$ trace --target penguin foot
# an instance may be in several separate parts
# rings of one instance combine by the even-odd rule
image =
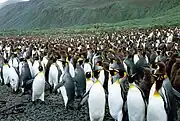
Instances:
[[[40,104],[45,105],[46,105],[45,101],[43,101],[41,100]]]
[[[32,101],[32,104],[35,105],[36,104],[35,101]]]
[[[75,107],[72,105],[67,105],[66,109],[69,110],[74,110]]]
[[[58,93],[57,89],[56,91],[52,91],[55,93],[56,96]]]
[[[5,85],[9,86],[7,87],[10,87],[10,83],[9,83]]]

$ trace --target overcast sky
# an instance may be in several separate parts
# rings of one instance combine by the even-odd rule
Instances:
[[[31,0],[0,0],[0,8],[1,8],[9,4],[20,2],[29,1]]]

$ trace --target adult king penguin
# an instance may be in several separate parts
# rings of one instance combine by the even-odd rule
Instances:
[[[94,73],[94,78],[95,82],[91,88],[89,92],[89,97],[88,101],[89,111],[90,120],[93,121],[103,121],[105,113],[105,93],[102,83],[98,80],[100,72],[102,69],[102,67],[100,66],[95,66]]]
[[[153,106],[157,105],[158,102],[160,107],[156,106],[157,110],[160,110],[162,114],[160,116],[163,116],[167,118],[163,120],[166,121],[175,121],[177,117],[177,112],[175,103],[174,96],[171,84],[168,77],[167,78],[166,71],[166,67],[164,63],[163,62],[159,62],[157,63],[158,67],[155,71],[154,78],[155,78],[155,82],[151,88],[149,96],[149,104],[148,109],[149,121],[152,119],[151,116],[154,115],[155,120],[161,121],[162,120],[158,118],[160,117],[158,116],[160,115],[152,113],[152,109],[153,111],[155,107]],[[160,85],[160,87],[156,87],[156,85]],[[153,98],[155,97],[160,97],[158,98]],[[155,100],[160,99],[157,101]],[[151,101],[151,106],[150,104]]]
[[[39,99],[44,102],[44,97],[45,83],[45,76],[43,71],[43,67],[41,66],[39,66],[39,72],[35,78],[33,82],[32,91],[32,99],[33,103],[36,99]]]
[[[111,116],[117,121],[122,121],[123,117],[123,111],[124,99],[126,95],[125,96],[123,89],[122,84],[121,80],[122,82],[125,72],[124,74],[124,69],[120,67],[120,65],[116,62],[112,63],[114,64],[110,64],[110,73],[112,78],[111,79],[108,83],[110,83],[109,86],[108,94],[109,92],[108,97],[108,103]]]
[[[155,79],[155,84],[151,91],[149,101],[147,112],[147,121],[171,121],[169,120],[168,120],[168,116],[166,110],[167,112],[166,108],[168,108],[166,101],[167,101],[167,97],[166,96],[163,92],[163,90],[164,90],[162,86],[163,82],[164,81],[166,77],[163,72],[165,68],[165,64],[163,67],[163,63],[158,63],[158,68],[153,76]],[[162,67],[159,67],[160,66]]]
[[[63,74],[61,82],[57,84],[57,85],[53,91],[55,92],[58,88],[60,88],[62,96],[64,101],[65,107],[66,109],[71,108],[75,107],[74,106],[75,89],[74,81],[69,72],[69,66],[67,62],[63,62],[63,65],[65,65],[64,70],[64,74]]]
[[[92,77],[92,69],[88,59],[86,59],[84,65],[84,71],[86,79],[86,94],[88,92],[93,84]]]
[[[75,70],[75,75],[74,79],[76,83],[76,94],[77,98],[81,98],[86,91],[86,80],[84,71],[81,65],[83,64],[83,59],[79,59]]]
[[[4,64],[1,70],[2,76],[2,82],[6,85],[10,84],[9,83],[9,75],[10,65],[9,67],[8,62],[6,58],[4,61]]]
[[[146,96],[143,96],[144,94],[142,90],[134,83],[136,78],[136,72],[135,70],[137,69],[134,69],[135,65],[134,64],[130,58],[126,58],[128,59],[125,59],[124,63],[125,67],[125,70],[127,70],[128,76],[128,80],[130,84],[129,83],[129,88],[127,96],[127,105],[129,121],[143,121],[145,120],[146,110],[146,102],[144,98]]]

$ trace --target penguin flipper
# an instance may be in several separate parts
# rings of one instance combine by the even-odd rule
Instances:
[[[28,85],[33,83],[34,79],[31,79],[27,81],[21,86],[24,87],[26,86],[24,85]]]
[[[65,81],[62,80],[60,83],[58,83],[53,91],[54,92],[58,89],[64,85]]]
[[[78,109],[80,109],[82,107],[89,97],[89,95],[90,89],[88,92],[84,94],[79,104],[78,105]]]
[[[180,99],[180,93],[172,87],[173,93],[176,97],[179,101]]]

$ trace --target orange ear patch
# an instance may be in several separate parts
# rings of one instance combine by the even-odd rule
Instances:
[[[167,75],[164,75],[164,81],[167,77]]]

